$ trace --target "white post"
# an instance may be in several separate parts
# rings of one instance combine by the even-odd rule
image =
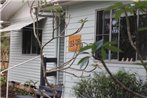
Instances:
[[[9,71],[9,70],[21,65],[22,65],[35,59],[41,57],[39,56],[41,55],[37,56],[28,60],[25,61],[16,65],[9,67],[6,69],[0,72],[0,76],[3,72],[7,71]],[[6,98],[8,98],[8,93],[9,89],[8,91],[9,87],[9,72],[8,72],[7,77],[7,81],[6,94]]]

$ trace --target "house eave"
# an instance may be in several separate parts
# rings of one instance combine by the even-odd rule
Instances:
[[[1,11],[1,20],[6,21],[7,21],[20,9],[23,5],[25,3],[20,0],[15,1],[11,0],[7,0],[1,7],[0,9]],[[12,9],[14,10],[9,10]]]

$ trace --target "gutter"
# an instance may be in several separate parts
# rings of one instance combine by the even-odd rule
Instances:
[[[24,4],[26,4],[26,0],[24,3],[22,0],[15,0],[17,1],[13,0],[6,0],[4,3],[4,5],[3,3],[0,9],[1,13],[1,20],[6,21],[8,21],[22,6],[23,7]]]
[[[61,1],[61,4],[59,0],[59,4],[64,7],[67,6],[73,5],[78,3],[85,2],[83,1]]]
[[[6,0],[2,5],[0,8],[1,11],[8,5],[11,0]]]

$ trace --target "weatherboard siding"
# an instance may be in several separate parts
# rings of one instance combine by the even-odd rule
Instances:
[[[31,61],[27,63],[21,65],[10,70],[9,71],[9,81],[15,81],[23,83],[25,83],[25,82],[30,80],[37,81],[39,82],[40,74],[40,59],[38,58],[36,59]],[[11,67],[23,62],[32,58],[38,55],[32,55],[26,54],[22,54],[22,32],[20,31],[11,31],[10,46],[10,62],[9,66]]]
[[[102,2],[91,2],[81,3],[74,5],[69,6],[67,10],[67,13],[71,15],[70,23],[67,29],[66,30],[65,34],[69,34],[73,33],[80,27],[80,23],[77,22],[81,19],[87,18],[88,22],[87,21],[83,28],[79,33],[81,36],[82,42],[91,43],[95,42],[95,32],[96,14],[96,10],[102,9],[113,3],[108,1],[106,2],[100,1]],[[20,66],[14,68],[9,71],[9,81],[15,81],[23,83],[30,80],[37,81],[39,85],[40,77],[40,57],[36,59],[31,61]],[[19,63],[21,63],[38,55],[30,55],[22,54],[22,34],[21,30],[19,31],[11,31],[10,46],[10,67],[11,67]],[[59,56],[59,61],[61,64],[71,59],[74,53],[68,51],[68,38],[64,38],[66,39],[60,39],[59,43],[60,43],[59,47],[57,47],[57,40],[55,40],[50,43],[45,47],[44,52],[44,56],[47,57],[57,57],[58,54]],[[60,72],[58,77],[59,83],[63,82],[64,88],[63,94],[63,98],[76,98],[74,94],[72,89],[75,84],[79,79],[71,75],[64,73],[63,76]],[[144,74],[145,70],[141,67],[136,65],[124,63],[107,63],[107,64],[112,72],[116,72],[120,69],[124,69],[130,72],[135,72],[140,74],[141,78],[145,78]],[[46,43],[50,38],[51,40],[52,32],[52,19],[46,19],[43,26],[42,44]],[[79,60],[84,56],[82,55],[83,56],[78,56],[78,57],[72,67],[76,68],[80,68],[77,64]],[[81,72],[76,71],[67,69],[69,70],[65,70],[71,72],[77,75],[81,74]],[[52,63],[53,64],[47,64],[47,69],[50,69],[56,66],[56,65]],[[54,77],[50,77],[49,80],[50,82],[54,82],[56,81]],[[18,18],[15,17],[23,16],[21,12],[15,16],[14,20]],[[102,68],[97,70],[98,72],[103,71],[105,71],[103,67],[99,66]],[[60,49],[59,54],[56,53],[57,49]]]
[[[70,34],[74,32],[80,27],[80,23],[77,22],[81,19],[87,18],[88,21],[85,24],[83,28],[78,34],[81,34],[81,38],[82,42],[85,42],[89,44],[94,42],[96,37],[95,38],[96,33],[95,35],[96,26],[95,28],[96,22],[96,10],[101,10],[109,6],[109,5],[113,4],[113,2],[107,2],[91,2],[81,3],[74,5],[69,6],[67,10],[67,13],[72,16],[71,17],[69,26],[67,27],[66,34]],[[135,72],[139,74],[139,78],[144,79],[145,79],[145,74],[144,76],[145,71],[143,68],[143,67],[136,65],[132,63],[133,64],[129,64],[122,62],[124,63],[119,62],[115,63],[110,63],[108,62],[107,64],[110,70],[114,73],[118,71],[119,70],[126,70],[126,71],[135,73]],[[79,81],[79,78],[77,78],[69,74],[65,73],[64,72],[63,78],[64,76],[63,82],[64,86],[64,90],[63,94],[64,98],[76,98],[73,92],[73,89],[72,89],[75,84],[75,83]],[[65,62],[71,59],[74,53],[68,51],[68,38],[66,38],[65,41],[65,54],[64,58]],[[72,67],[77,68],[81,68],[79,67],[81,66],[77,65],[78,61],[85,55],[80,55],[82,56],[78,56],[78,57],[74,63],[73,63]],[[73,73],[80,76],[81,72],[69,69],[65,70],[72,73]],[[105,70],[102,65],[96,71],[98,72],[105,71]],[[84,74],[87,75],[89,74]],[[90,67],[89,68],[90,70]]]
[[[24,83],[27,81],[32,80],[35,82],[36,81],[38,81],[38,85],[39,85],[40,77],[40,59],[38,56],[38,58],[29,62],[14,68],[9,71],[9,81],[15,81],[19,82]],[[30,59],[35,57],[38,55],[34,54],[22,54],[22,34],[21,30],[19,31],[11,31],[10,46],[10,65],[11,67]],[[52,34],[50,27],[51,29],[51,19],[47,19],[44,24],[43,28],[42,39],[42,44],[46,43],[51,37],[51,32]],[[56,57],[56,41],[53,41],[45,47],[44,52],[45,57]],[[47,64],[47,69],[49,69],[55,66],[52,62],[51,64]],[[52,77],[47,79],[51,82],[55,82],[55,78]]]
[[[75,32],[81,25],[81,24],[77,22],[81,19],[87,18],[88,21],[86,23],[83,28],[78,34],[82,35],[81,36],[81,39],[83,42],[90,43],[94,42],[95,38],[94,35],[95,29],[94,31],[95,21],[95,11],[92,6],[88,7],[90,3],[89,4],[87,3],[80,3],[82,4],[77,4],[73,6],[68,7],[67,13],[70,15],[71,15],[70,23],[66,31],[66,34],[70,34]],[[64,77],[63,81],[64,85],[64,98],[73,98],[74,96],[72,89],[74,84],[78,81],[78,78],[76,78],[73,76],[66,73],[64,73]],[[72,58],[73,54],[74,54],[73,52],[69,52],[68,49],[68,38],[66,38],[65,41],[65,62]],[[79,68],[79,66],[77,66],[77,62],[78,62],[80,58],[78,57],[75,62],[72,66],[72,67],[77,68]],[[67,70],[65,71],[71,72],[77,75],[81,74],[80,73],[80,72],[72,70]]]
[[[48,18],[48,20],[47,18],[43,27],[43,34],[42,38],[43,40],[42,41],[43,45],[47,42],[52,38],[52,18]],[[57,56],[57,52],[56,54],[57,48],[56,49],[57,45],[56,42],[57,44],[57,40],[56,39],[50,42],[50,43],[45,46],[44,51],[44,56],[50,58],[56,58]],[[50,68],[55,68],[56,66],[56,64],[54,63],[47,63],[47,70],[52,69]],[[55,83],[56,82],[56,78],[54,77],[48,77],[49,82],[51,83]]]

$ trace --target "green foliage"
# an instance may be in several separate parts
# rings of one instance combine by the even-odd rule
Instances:
[[[78,23],[86,23],[88,21],[86,17],[85,19],[80,19]]]
[[[126,91],[122,89],[120,85],[115,84],[111,77],[107,76],[104,74],[95,74],[93,78],[86,79],[82,79],[74,88],[74,91],[77,97],[78,98],[139,98],[132,95]],[[99,60],[104,59],[106,58],[108,50],[114,52],[122,52],[122,51],[114,45],[116,44],[112,42],[108,42],[104,43],[103,40],[100,40],[100,41],[93,43],[81,48],[80,51],[82,53],[86,53],[88,56],[86,56],[80,60],[78,64],[84,66],[85,62],[88,62],[89,60],[89,56],[91,56],[95,59]],[[147,1],[140,1],[138,2],[134,2],[130,4],[123,4],[122,2],[118,2],[106,9],[107,10],[112,10],[115,19],[119,19],[123,13],[128,14],[137,15],[138,11],[145,13],[147,12]],[[136,79],[136,75],[134,74],[129,74],[125,72],[120,71],[116,74],[114,74],[114,77],[118,79],[120,81],[127,87],[133,91],[138,92],[138,93],[143,95],[147,95],[147,82],[145,83],[144,83],[141,81]],[[142,27],[144,28],[139,28],[138,31],[140,31],[147,30],[147,27]],[[90,50],[89,54],[87,51],[89,51]]]
[[[10,87],[11,92],[13,92],[15,96],[16,95],[33,95],[33,93],[28,92],[24,89],[20,89],[15,87]]]
[[[107,54],[107,52],[105,51],[111,50],[109,51],[116,52],[123,52],[118,48],[116,47],[114,42],[108,42],[104,43],[103,40],[99,40],[101,41],[98,41],[94,43],[89,44],[81,48],[80,51],[80,52],[88,55],[90,56],[86,56],[82,58],[81,59],[78,63],[78,65],[83,65],[81,66],[82,68],[85,64],[86,63],[88,62],[91,55],[90,55],[91,53],[94,58],[99,57],[103,59],[105,59]],[[89,53],[84,51],[88,51],[86,50],[91,50]]]
[[[20,88],[15,85],[10,85],[9,90],[10,88],[11,93],[16,96],[19,95],[32,95],[30,96],[34,95],[33,89],[36,88],[36,83],[37,85],[38,81],[35,82],[31,80],[27,81],[26,81],[24,85],[24,87],[27,87],[22,89]],[[30,92],[29,90],[30,88]],[[27,91],[27,89],[28,89],[28,90]]]
[[[121,15],[125,13],[125,12],[130,13],[133,15],[135,15],[136,14],[137,16],[137,11],[143,12],[141,13],[146,13],[147,11],[147,1],[137,1],[139,2],[134,2],[130,4],[123,4],[122,2],[118,2],[111,6],[106,9],[107,10],[113,10],[114,14],[113,15],[114,18],[118,20],[121,16]],[[138,32],[139,31],[147,30],[147,27],[142,27],[144,28],[139,28]]]
[[[135,4],[134,8],[138,9],[142,12],[145,12],[147,8],[147,1],[141,1],[133,3]]]
[[[143,28],[139,28],[138,31],[142,31],[147,30],[147,27],[141,27]]]
[[[48,6],[48,10],[55,13],[57,16],[63,16],[64,14],[64,12],[62,6],[58,5],[54,5],[52,6]]]
[[[112,78],[103,73],[97,74],[95,73],[93,77],[94,78],[83,79],[79,82],[76,85],[73,89],[74,89],[74,92],[77,97],[78,98],[138,98],[130,94],[124,90],[112,80]],[[138,80],[137,79],[135,74],[130,74],[126,72],[122,71],[120,71],[115,74],[114,73],[114,77],[118,79],[119,80],[130,89],[134,91],[139,92],[141,94],[147,95],[147,82],[143,83],[142,81]]]
[[[40,2],[41,6],[42,4],[41,9],[45,10],[44,9],[51,13],[51,14],[55,14],[54,15],[59,17],[61,16],[64,16],[65,14],[63,7],[57,2],[55,2],[44,0],[40,0]]]
[[[87,56],[83,58],[77,63],[80,64],[80,68],[84,67],[83,66],[88,64],[89,62],[89,60],[90,56]]]
[[[104,48],[102,48],[101,51],[101,57],[104,59],[106,59],[107,54]]]
[[[6,86],[7,79],[6,76],[2,76],[1,74],[0,79],[0,88],[2,86]]]
[[[104,48],[112,51],[113,52],[123,52],[118,48],[117,47],[110,45],[105,46]]]
[[[81,48],[80,47],[80,52],[82,52],[93,48],[94,46],[94,44],[90,44],[86,46],[85,46]]]
[[[137,13],[137,9],[138,10],[142,12],[146,12],[147,6],[147,1],[137,1],[139,2],[134,2],[130,4],[123,4],[122,2],[118,2],[111,6],[106,9],[107,10],[114,10],[115,13],[114,16],[117,20],[121,15],[122,14],[126,12],[124,11],[128,12],[132,14]]]
[[[95,45],[96,45],[96,47],[95,51],[99,49],[103,46],[103,40],[99,40],[101,41],[97,41]]]

